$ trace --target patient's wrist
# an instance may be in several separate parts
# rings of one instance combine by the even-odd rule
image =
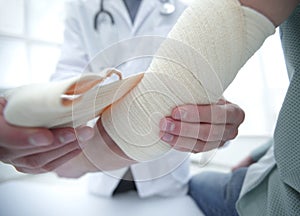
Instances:
[[[136,161],[131,158],[124,153],[121,149],[114,141],[109,135],[106,131],[102,124],[101,119],[99,119],[97,123],[98,130],[100,134],[102,139],[103,139],[105,145],[113,152],[122,158],[126,160],[130,163],[130,162],[135,163]]]

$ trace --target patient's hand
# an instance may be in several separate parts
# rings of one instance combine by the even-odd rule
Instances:
[[[110,137],[106,132],[101,122],[101,119],[99,119],[95,128],[94,137],[86,142],[82,142],[81,145],[83,149],[82,153],[55,170],[58,176],[62,177],[71,178],[77,178],[82,176],[87,173],[95,172],[99,172],[119,169],[133,164],[137,162],[130,158],[125,154],[123,152]]]
[[[75,136],[74,129],[70,128],[56,129],[51,130],[43,128],[25,128],[13,126],[6,122],[3,116],[3,111],[7,101],[0,97],[0,161],[13,165],[18,171],[26,173],[35,174],[48,172],[53,170],[65,163],[80,153],[81,151]],[[85,141],[89,139],[93,136],[93,130],[86,127],[78,130],[78,137]]]
[[[211,105],[186,105],[175,108],[172,113],[172,116],[164,118],[160,123],[161,133],[161,139],[175,148],[180,151],[191,152],[196,153],[206,151],[223,146],[226,142],[235,138],[238,133],[238,128],[243,121],[245,115],[243,110],[238,106],[227,101],[221,100],[217,104]]]

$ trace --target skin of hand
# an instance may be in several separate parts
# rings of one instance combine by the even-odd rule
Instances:
[[[127,156],[110,137],[105,130],[101,122],[101,119],[99,119],[94,130],[96,135],[91,139],[87,141],[80,143],[83,148],[83,152],[76,157],[66,163],[58,168],[54,171],[58,176],[68,178],[77,178],[82,176],[87,173],[96,172],[100,172],[114,170],[129,166],[137,162]]]
[[[251,156],[248,156],[246,157],[231,169],[232,171],[232,172],[238,169],[243,167],[247,167],[254,163],[255,163],[255,162]]]
[[[206,151],[205,145],[209,144],[211,148],[222,146],[227,141],[234,138],[237,134],[239,125],[244,121],[244,111],[236,105],[228,102],[224,100],[220,100],[216,105],[188,105],[174,108],[172,116],[162,119],[160,126],[165,129],[171,127],[167,124],[170,122],[174,123],[174,130],[171,132],[167,130],[162,130],[161,134],[174,137],[170,143],[176,150],[198,152]],[[137,162],[125,155],[122,151],[110,137],[104,129],[100,119],[99,119],[95,128],[95,135],[92,139],[80,144],[83,148],[83,152],[76,157],[61,166],[55,170],[58,176],[68,178],[77,178],[82,176],[87,173],[113,170],[132,165]],[[184,145],[179,145],[176,143],[184,143]],[[211,135],[209,131],[214,131]],[[177,130],[181,128],[183,130]]]
[[[0,161],[14,166],[20,172],[32,174],[36,174],[48,172],[53,170],[65,163],[80,153],[81,151],[73,128],[67,128],[55,129],[51,130],[44,128],[26,128],[13,126],[7,123],[3,115],[3,113],[6,103],[5,98],[0,98]],[[86,127],[79,128],[77,134],[79,139],[85,141],[91,139],[93,136],[93,129]]]
[[[222,100],[218,103],[213,105],[204,105],[200,106],[196,105],[188,105],[177,107],[173,110],[172,115],[163,119],[160,123],[161,130],[160,135],[163,140],[168,143],[176,149],[182,151],[195,152],[195,153],[209,150],[223,145],[227,141],[235,138],[238,132],[239,125],[243,122],[245,114],[237,105]],[[254,9],[261,13],[271,20],[276,27],[285,20],[300,1],[300,0],[265,0],[267,1],[255,0],[251,1],[245,0],[240,0],[241,4]],[[102,147],[107,151],[111,152],[111,148],[117,147],[114,142],[103,141],[109,144],[107,145],[102,145],[100,140],[95,140],[98,146]],[[82,158],[78,157],[78,163],[84,163],[88,164],[86,168],[95,169],[90,162],[86,163],[94,157],[89,157],[88,161],[84,154]],[[123,158],[113,166],[107,162],[111,169],[112,168],[117,167],[124,162]],[[128,159],[129,163],[135,163]],[[87,148],[94,145],[87,145]],[[98,125],[99,131],[102,129]],[[109,156],[106,160],[110,161]]]
[[[175,149],[180,151],[197,153],[211,150],[223,146],[228,141],[234,139],[237,135],[240,124],[244,121],[245,115],[244,111],[238,106],[222,99],[216,104],[210,105],[186,105],[177,107],[172,111],[172,115],[161,120],[160,125],[160,135],[162,140],[170,145]]]

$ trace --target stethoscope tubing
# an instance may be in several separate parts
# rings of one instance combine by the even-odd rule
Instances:
[[[112,25],[116,24],[115,23],[114,17],[113,17],[112,13],[107,10],[104,9],[104,0],[100,0],[100,7],[99,11],[95,14],[94,19],[94,27],[95,31],[98,31],[98,19],[101,14],[107,14],[110,20]],[[170,15],[175,11],[175,7],[174,2],[173,4],[171,0],[160,0],[160,1],[163,5],[163,9],[166,4],[169,4],[172,8],[170,12],[165,12],[162,10],[161,9],[161,14],[164,15]]]
[[[98,19],[101,14],[101,13],[106,14],[110,17],[111,23],[113,26],[115,22],[114,19],[113,15],[108,11],[104,9],[104,0],[100,0],[100,9],[96,14],[94,18],[94,28],[97,32],[98,28]]]

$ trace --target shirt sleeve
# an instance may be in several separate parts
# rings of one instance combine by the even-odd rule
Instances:
[[[256,162],[262,158],[273,144],[273,139],[271,139],[268,141],[264,144],[263,144],[251,152],[250,155],[253,160],[254,161]]]

